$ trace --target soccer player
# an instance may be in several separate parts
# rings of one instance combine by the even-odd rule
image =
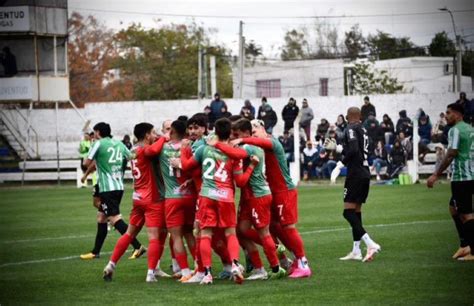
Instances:
[[[376,253],[381,251],[380,245],[373,241],[363,227],[362,222],[362,204],[365,203],[368,196],[370,183],[370,172],[367,161],[369,140],[367,132],[360,122],[361,112],[359,108],[355,107],[350,107],[347,112],[347,117],[348,125],[344,133],[344,137],[342,149],[343,159],[332,172],[339,174],[341,167],[347,166],[347,175],[344,188],[344,207],[343,216],[352,227],[353,241],[353,250],[346,256],[339,259],[341,260],[356,260],[365,262],[373,260]],[[367,251],[366,255],[363,259],[360,247],[361,238],[367,246]],[[327,149],[336,149],[328,146],[332,142],[328,141],[324,143]],[[337,151],[342,151],[338,146]]]
[[[213,147],[207,146],[200,146],[191,159],[186,163],[181,165],[183,170],[191,169],[201,165],[203,182],[201,187],[198,213],[197,217],[201,231],[200,249],[203,265],[205,268],[205,275],[200,284],[211,284],[213,280],[211,272],[212,257],[211,252],[211,242],[214,230],[220,228],[224,229],[227,242],[228,251],[232,264],[232,274],[235,282],[241,284],[244,279],[240,268],[239,257],[239,244],[236,235],[236,215],[234,201],[234,178],[237,185],[240,187],[246,184],[253,170],[253,166],[249,165],[244,175],[242,169],[241,161],[231,159],[220,151]],[[219,142],[228,142],[231,132],[231,122],[225,118],[221,118],[215,122],[215,133]]]
[[[272,195],[267,181],[265,175],[265,169],[264,152],[261,148],[251,145],[243,145],[244,149],[250,157],[244,160],[244,170],[250,163],[254,163],[254,170],[248,183],[241,190],[241,194],[238,218],[238,228],[244,241],[251,261],[255,268],[251,275],[247,278],[248,280],[267,279],[268,275],[261,262],[258,250],[252,241],[262,245],[272,270],[269,278],[280,278],[286,275],[286,271],[280,267],[275,243],[270,233],[269,228],[271,217]],[[252,126],[249,120],[245,119],[241,119],[233,123],[232,128],[235,139],[250,137],[252,134]],[[255,164],[255,159],[260,162]],[[253,226],[256,231],[250,228]]]
[[[122,236],[127,230],[127,225],[122,219],[120,212],[120,204],[124,191],[123,180],[122,163],[124,157],[129,158],[131,157],[130,151],[125,147],[121,141],[117,141],[111,138],[111,132],[110,125],[101,121],[93,127],[96,140],[91,149],[86,160],[83,162],[86,168],[95,160],[98,176],[99,193],[98,195],[101,201],[97,216],[98,225],[94,248],[90,253],[80,255],[81,259],[88,260],[100,257],[100,251],[107,235],[107,219],[112,224]],[[131,242],[135,250],[134,253],[139,257],[147,251],[136,239]]]
[[[283,243],[294,255],[296,260],[290,268],[289,273],[289,278],[302,278],[311,276],[312,273],[305,255],[304,245],[296,226],[298,218],[297,197],[297,192],[296,187],[292,181],[289,172],[284,150],[279,140],[272,136],[266,133],[262,120],[251,120],[253,137],[239,138],[232,141],[232,145],[247,144],[257,146],[263,149],[265,153],[265,157],[266,175],[273,198],[272,203],[272,223],[271,227]],[[218,143],[216,147],[233,158],[245,158],[249,155],[245,150],[233,148]]]
[[[164,240],[166,239],[166,233],[161,235],[164,225],[160,219],[163,208],[163,203],[159,201],[160,197],[159,192],[154,181],[151,158],[161,152],[167,137],[162,137],[155,143],[156,135],[153,125],[145,122],[137,124],[134,128],[134,134],[138,142],[132,150],[134,157],[131,162],[132,170],[132,175],[134,179],[133,206],[130,216],[130,224],[126,232],[117,242],[110,260],[104,269],[103,276],[105,281],[111,281],[117,264],[119,260],[126,250],[129,244],[133,241],[140,231],[144,222],[146,226],[149,240],[148,259],[148,269],[146,278],[146,282],[156,282],[155,269],[163,251]]]
[[[165,190],[165,205],[166,225],[173,241],[174,256],[179,265],[182,277],[179,280],[183,282],[188,280],[193,276],[188,264],[186,250],[184,246],[183,237],[185,238],[193,259],[195,258],[195,239],[192,232],[194,220],[197,194],[193,183],[186,182],[190,177],[182,173],[180,169],[173,168],[170,162],[171,158],[180,158],[180,154],[181,142],[186,133],[186,123],[180,120],[176,120],[171,123],[170,141],[164,145],[163,150],[159,155],[161,172],[164,178]]]
[[[464,109],[460,104],[453,103],[447,106],[446,117],[448,125],[454,126],[449,130],[448,137],[448,150],[446,155],[437,171],[430,176],[427,182],[427,186],[431,188],[442,173],[453,163],[451,181],[451,189],[452,197],[450,203],[450,211],[459,217],[460,223],[455,222],[456,227],[460,237],[464,237],[466,241],[466,246],[460,247],[453,257],[459,260],[474,261],[474,217],[472,209],[472,198],[474,191],[474,129],[468,124],[463,121]]]

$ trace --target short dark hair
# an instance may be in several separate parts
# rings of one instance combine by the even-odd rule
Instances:
[[[461,104],[456,103],[452,103],[447,106],[447,108],[452,110],[453,111],[459,112],[460,114],[464,115],[464,109]]]
[[[232,130],[235,130],[244,132],[248,132],[252,133],[252,126],[250,121],[244,118],[243,118],[233,122],[232,126]]]
[[[198,126],[207,128],[208,120],[208,115],[204,113],[197,113],[187,120],[187,124],[188,128],[190,125],[196,125]]]
[[[228,118],[231,122],[235,122],[243,118],[242,117],[241,115],[233,115]]]
[[[144,139],[146,134],[150,132],[155,127],[151,124],[146,122],[143,122],[136,125],[135,124],[134,131],[134,136],[138,139],[136,140],[140,141]]]
[[[171,127],[177,134],[180,138],[183,138],[186,134],[186,122],[185,122],[181,120],[176,120],[172,122]]]
[[[264,95],[261,99],[262,103],[263,101],[267,102],[267,99]]]
[[[180,116],[176,119],[184,122],[186,123],[184,124],[187,124],[188,118],[187,116],[183,115]]]
[[[364,100],[370,101],[369,97],[367,95],[366,97],[365,95]]]
[[[103,137],[111,137],[111,129],[110,125],[104,122],[98,122],[93,128],[94,131],[98,131],[100,136]]]
[[[215,123],[215,133],[219,138],[221,140],[228,140],[230,136],[231,132],[231,125],[232,125],[230,120],[226,118],[219,118]]]

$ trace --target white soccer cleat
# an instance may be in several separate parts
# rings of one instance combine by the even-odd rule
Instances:
[[[185,284],[194,283],[201,283],[203,280],[205,276],[205,273],[203,272],[196,272],[191,278],[185,281],[182,281],[182,283],[187,283]]]
[[[155,277],[169,278],[173,277],[162,270],[160,269],[156,269],[154,275],[155,273]]]
[[[232,277],[233,281],[237,284],[242,284],[244,280],[243,271],[245,270],[243,266],[241,264],[235,265],[237,264],[232,264],[232,270],[231,268]]]
[[[366,256],[364,257],[363,262],[368,262],[372,261],[375,257],[375,255],[381,251],[381,246],[375,243],[372,246],[368,247]]]
[[[109,262],[106,266],[103,271],[103,279],[106,281],[112,281],[112,277],[115,269],[115,265],[113,263]]]
[[[254,269],[250,275],[250,276],[245,279],[247,280],[266,280],[268,277],[268,273],[264,270],[266,269],[262,268],[260,269]]]
[[[344,261],[354,260],[357,261],[361,261],[363,258],[361,253],[357,253],[351,252],[349,254],[343,257],[339,258],[339,260]]]
[[[203,285],[208,285],[213,283],[213,278],[211,274],[210,273],[206,275],[205,275],[201,281],[200,284]]]
[[[148,273],[146,277],[146,282],[149,283],[153,283],[158,281],[154,273]]]

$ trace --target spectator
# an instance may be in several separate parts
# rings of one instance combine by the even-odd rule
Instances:
[[[446,151],[443,145],[439,143],[435,145],[436,156],[435,171],[439,171],[438,170],[445,156],[446,152]]]
[[[394,136],[395,131],[394,129],[394,125],[390,117],[386,114],[384,114],[382,123],[380,124],[381,130],[381,131],[383,134],[385,142],[385,144],[391,144]]]
[[[4,69],[4,76],[7,77],[12,77],[18,73],[17,66],[16,58],[14,54],[10,52],[10,47],[6,46],[3,48],[3,52],[0,55],[0,63],[3,65]]]
[[[343,141],[342,140],[344,136],[344,132],[347,126],[347,123],[345,119],[344,115],[340,114],[337,118],[336,125],[336,131],[337,137],[339,141]]]
[[[314,164],[316,177],[321,178],[325,177],[324,176],[323,170],[328,160],[328,152],[323,148],[322,147],[319,151],[319,154],[318,154]]]
[[[280,142],[281,142],[284,149],[286,160],[289,167],[289,163],[294,161],[294,138],[292,134],[290,137],[289,131],[284,131],[283,136],[279,138]]]
[[[412,152],[413,146],[410,137],[407,137],[404,132],[400,132],[398,137],[397,139],[401,144],[407,155],[408,160],[411,160],[412,158]]]
[[[282,111],[282,118],[284,122],[284,131],[289,131],[294,126],[294,122],[297,116],[298,116],[299,110],[298,106],[296,105],[296,101],[295,99],[291,97],[288,102],[285,106]]]
[[[373,113],[374,117],[376,117],[376,110],[374,105],[372,104],[371,103],[368,96],[365,96],[364,99],[364,104],[361,108],[361,121],[364,122],[366,121],[369,116],[370,113]]]
[[[381,131],[379,127],[379,123],[376,119],[374,113],[370,113],[368,117],[363,124],[364,128],[367,130],[367,134],[369,138],[369,144],[368,148],[369,152],[373,152],[374,151],[376,142],[381,139]]]
[[[304,150],[303,151],[303,180],[307,180],[312,177],[312,174],[314,170],[315,164],[316,158],[317,160],[318,151],[314,146],[312,142],[310,140],[306,142],[306,146]]]
[[[398,113],[400,117],[397,122],[396,129],[397,134],[401,133],[399,132],[404,132],[405,136],[410,137],[408,136],[412,136],[413,127],[412,122],[407,116],[407,114],[406,110],[402,110]]]
[[[323,177],[330,178],[332,172],[336,166],[340,158],[336,151],[332,150],[330,152],[329,150],[327,155],[327,159],[326,163],[323,166],[321,170],[322,174]]]
[[[275,112],[272,108],[267,102],[267,101],[266,97],[262,97],[262,105],[259,107],[257,120],[258,119],[264,121],[264,126],[267,133],[272,134],[273,128],[276,125],[277,121],[277,117]]]
[[[84,159],[86,159],[89,151],[91,147],[91,137],[89,133],[84,133],[83,140],[80,142],[79,147],[79,153],[81,160],[81,168],[84,174],[87,169],[88,168],[83,165]]]
[[[240,115],[241,117],[246,119],[250,121],[254,119],[254,116],[252,114],[250,109],[245,106],[244,105],[241,109]]]
[[[376,180],[378,181],[382,180],[380,175],[381,171],[382,168],[387,166],[388,165],[387,156],[387,152],[385,148],[384,144],[382,141],[378,141],[375,149],[373,153],[373,159],[374,159],[372,168],[375,169],[376,173]]]
[[[303,128],[306,135],[306,139],[309,140],[311,139],[311,123],[314,117],[313,110],[309,107],[307,99],[303,99],[301,114],[300,127]]]
[[[214,125],[215,121],[223,117],[223,110],[224,106],[227,108],[226,102],[220,99],[220,94],[215,92],[214,99],[211,103],[210,106],[211,111],[209,117],[209,124],[212,130]]]
[[[420,137],[420,142],[424,145],[428,145],[431,141],[431,137],[432,127],[430,122],[429,121],[429,117],[423,112],[419,118],[418,123],[418,133]]]
[[[224,105],[221,110],[222,117],[225,118],[229,118],[233,115],[229,112],[228,113],[227,105],[224,104]]]
[[[406,153],[401,144],[399,140],[395,140],[393,147],[389,155],[390,156],[389,173],[389,178],[393,178],[402,170],[406,163]]]
[[[214,127],[212,126],[211,126],[209,122],[211,115],[211,110],[210,106],[205,106],[203,113],[207,116],[207,129],[210,130]]]
[[[251,103],[251,101],[247,99],[246,101],[245,99],[244,106],[245,108],[249,109],[251,114],[254,119],[255,117],[255,108]]]
[[[442,143],[446,142],[447,138],[445,138],[444,131],[447,125],[447,124],[444,112],[440,113],[438,121],[437,121],[432,130],[431,137],[432,142],[435,143]]]
[[[465,92],[461,92],[460,94],[460,98],[454,103],[462,105],[464,109],[464,114],[463,119],[466,123],[470,124],[474,124],[474,104],[473,102],[466,98],[466,94]]]
[[[131,150],[133,145],[132,146],[131,140],[129,135],[128,134],[123,137],[122,142],[128,150]]]
[[[324,141],[324,140],[326,133],[327,133],[330,126],[329,122],[324,118],[322,119],[321,119],[320,123],[317,127],[317,132],[316,134],[320,136],[321,141],[325,142]]]

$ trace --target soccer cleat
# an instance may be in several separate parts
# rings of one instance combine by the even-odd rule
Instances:
[[[191,274],[187,274],[189,275],[183,276],[177,281],[180,282],[186,282],[194,276]]]
[[[277,272],[270,272],[268,279],[272,280],[273,279],[278,279],[282,278],[286,276],[286,272],[281,266]]]
[[[190,284],[191,283],[201,283],[205,276],[205,273],[203,272],[196,272],[191,278],[185,281],[182,281],[182,283]]]
[[[288,275],[291,275],[293,272],[298,266],[298,261],[295,259],[296,260],[292,261],[291,266],[286,269],[288,273]]]
[[[457,259],[461,257],[463,257],[470,254],[470,246],[465,246],[467,247],[460,247],[455,253],[452,257],[453,259]]]
[[[372,245],[373,246],[368,247],[366,255],[363,260],[363,262],[369,262],[373,260],[374,260],[376,254],[380,252],[381,250],[381,249],[380,245],[376,244]]]
[[[112,277],[116,266],[109,262],[106,266],[103,271],[103,278],[104,280],[109,282],[112,281]]]
[[[281,267],[288,271],[291,267],[293,265],[293,261],[290,259],[286,257],[282,259],[281,258],[279,262]]]
[[[244,280],[243,272],[243,268],[240,264],[236,265],[237,264],[232,264],[232,270],[231,268],[232,277],[233,281],[237,284],[242,284]]]
[[[351,252],[349,254],[343,257],[339,258],[339,260],[344,261],[352,260],[361,261],[363,258],[361,253],[357,253]]]
[[[263,267],[259,269],[255,269],[251,272],[250,276],[245,279],[247,280],[264,280],[268,278],[268,274]]]
[[[211,274],[210,273],[206,275],[205,275],[201,281],[200,284],[203,285],[208,285],[213,283],[213,278]]]
[[[136,259],[140,257],[144,254],[146,253],[147,249],[143,246],[142,245],[139,249],[135,249],[131,256],[127,259]]]
[[[100,258],[100,255],[99,254],[95,254],[91,252],[89,253],[79,255],[81,256],[79,257],[83,260],[90,260],[98,258]]]
[[[146,282],[149,283],[158,282],[157,277],[156,279],[156,274],[154,273],[151,273],[147,274],[146,278]]]
[[[297,266],[289,276],[291,278],[304,278],[309,277],[313,274],[312,273],[311,269],[307,266],[303,268]]]
[[[232,275],[233,274],[229,271],[224,270],[220,272],[218,276],[218,279],[225,280],[231,279]]]
[[[155,276],[158,277],[167,278],[171,278],[171,275],[167,274],[167,273],[160,269],[156,269],[155,272]]]
[[[459,261],[474,261],[474,255],[470,254],[467,255],[463,257],[458,258]]]
[[[172,278],[177,279],[181,279],[182,275],[181,271],[177,272],[172,275]]]

